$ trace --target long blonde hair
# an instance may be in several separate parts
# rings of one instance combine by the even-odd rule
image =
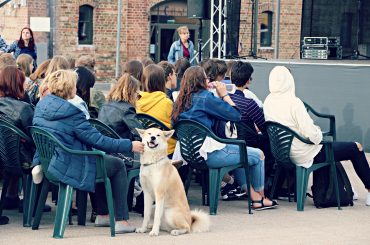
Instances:
[[[107,98],[108,101],[124,101],[129,103],[134,106],[136,105],[137,99],[137,94],[140,88],[140,83],[138,80],[128,73],[124,73],[115,85],[111,90],[108,95]]]
[[[56,71],[61,70],[65,70],[69,69],[70,65],[66,58],[64,56],[56,55],[51,60],[45,72],[45,77],[46,77]],[[46,80],[45,78],[41,84],[40,83],[39,89],[39,93],[40,97],[43,97],[45,92],[48,90],[48,85]]]

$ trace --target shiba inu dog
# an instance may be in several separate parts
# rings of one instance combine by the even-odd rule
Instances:
[[[148,231],[151,217],[153,201],[155,204],[155,209],[153,226],[149,234],[151,236],[158,236],[160,230],[168,231],[172,235],[179,235],[191,232],[205,232],[209,230],[210,224],[210,220],[209,215],[200,210],[196,210],[190,211],[183,184],[176,168],[171,163],[167,156],[167,141],[173,134],[175,130],[165,131],[155,128],[151,128],[146,130],[137,129],[142,138],[142,142],[145,144],[144,148],[144,152],[141,156],[140,180],[144,195],[144,219],[141,228],[136,229],[136,233],[144,233]]]

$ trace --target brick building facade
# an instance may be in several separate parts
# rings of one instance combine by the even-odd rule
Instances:
[[[9,42],[19,38],[21,28],[30,24],[30,17],[51,17],[51,33],[35,32],[36,45],[44,47],[45,59],[48,53],[66,55],[78,57],[84,54],[89,54],[95,57],[96,63],[96,73],[99,80],[108,81],[115,76],[116,43],[117,27],[117,0],[30,0],[26,1],[14,0],[0,9],[0,34]],[[171,43],[173,37],[164,35],[172,28],[172,32],[182,23],[194,26],[196,32],[198,20],[190,20],[186,18],[187,14],[186,0],[122,0],[122,11],[120,43],[120,59],[122,63],[130,59],[139,59],[151,55],[154,50],[160,50],[163,42]],[[299,0],[281,0],[280,16],[279,59],[296,59],[300,57],[300,47],[303,3],[311,1]],[[274,57],[275,40],[274,35],[276,25],[275,20],[276,0],[259,0],[258,10],[259,14],[257,36],[257,55],[269,58]],[[239,35],[239,55],[247,55],[250,50],[250,41],[252,1],[248,0],[241,0],[241,7]],[[92,44],[79,44],[79,13],[80,7],[86,5],[92,8]],[[167,19],[162,29],[154,29],[153,26],[160,26],[163,16],[153,17],[158,9],[166,15],[172,11],[177,17],[172,20]],[[270,37],[264,41],[266,45],[262,45],[262,27],[265,21],[268,28],[264,30]],[[163,34],[158,42],[153,42],[153,31],[162,30]],[[167,44],[162,50],[169,48]],[[165,55],[158,56],[162,60]]]

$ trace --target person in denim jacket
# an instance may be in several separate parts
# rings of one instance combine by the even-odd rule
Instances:
[[[203,68],[198,66],[194,66],[187,69],[182,80],[180,93],[177,102],[174,107],[172,118],[174,122],[184,119],[189,119],[194,120],[202,124],[211,130],[218,120],[237,122],[241,120],[241,114],[229,96],[226,90],[225,84],[218,82],[213,82],[219,97],[217,97],[207,90],[208,83],[208,79]],[[251,173],[251,197],[254,210],[260,210],[277,207],[277,202],[270,200],[264,196],[264,156],[262,151],[256,148],[247,147],[248,161]],[[238,145],[226,144],[222,144],[207,137],[201,149],[207,154],[204,157],[208,166],[215,168],[223,167],[233,165],[240,161],[240,151]],[[244,191],[247,187],[245,173],[243,169],[239,168],[232,171],[236,180]]]
[[[10,53],[14,52],[13,56],[17,59],[20,54],[27,54],[31,56],[33,58],[34,62],[34,69],[38,68],[37,67],[37,50],[36,45],[34,41],[34,36],[32,31],[29,27],[25,27],[21,30],[21,34],[19,40],[14,41],[11,45],[8,46],[6,52]]]
[[[7,44],[5,40],[0,36],[0,54],[6,52],[8,44],[7,46]]]
[[[178,59],[183,57],[188,59],[191,63],[193,66],[194,62],[194,59],[193,61],[194,55],[194,46],[193,42],[189,39],[190,34],[187,26],[180,26],[177,30],[178,33],[180,37],[180,39],[172,43],[168,56],[168,60],[171,64],[175,64],[175,63]]]

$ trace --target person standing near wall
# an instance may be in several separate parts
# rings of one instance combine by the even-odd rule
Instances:
[[[171,64],[175,64],[175,63],[178,59],[182,57],[186,58],[193,64],[192,59],[193,61],[194,53],[194,46],[193,41],[189,40],[190,34],[189,30],[187,26],[180,26],[177,30],[178,33],[180,37],[180,39],[174,42],[171,46],[168,56],[168,60]]]
[[[34,69],[36,69],[37,65],[37,50],[36,45],[34,40],[34,36],[32,31],[29,27],[25,27],[21,30],[21,34],[19,40],[14,41],[12,44],[7,47],[6,52],[10,53],[13,52],[14,57],[17,59],[20,54],[27,54],[31,56],[33,58],[34,62]]]

